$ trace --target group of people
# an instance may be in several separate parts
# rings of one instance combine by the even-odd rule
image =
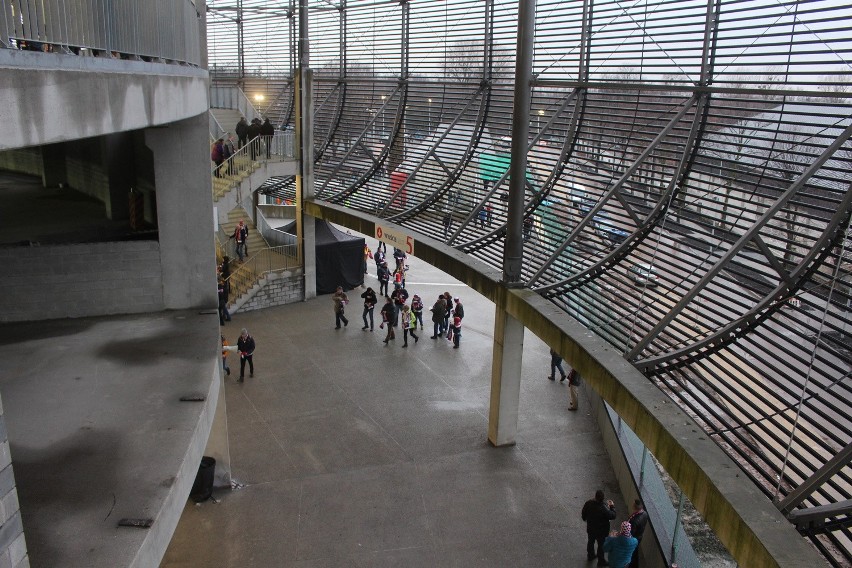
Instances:
[[[231,370],[227,362],[228,355],[232,352],[238,352],[240,359],[240,374],[237,382],[244,383],[245,367],[248,363],[250,377],[254,376],[253,356],[256,346],[254,338],[249,334],[246,328],[243,328],[237,341],[236,346],[231,346],[227,341],[224,334],[220,334],[222,346],[222,367],[226,375],[230,375]]]
[[[391,273],[387,265],[386,256],[387,246],[380,242],[374,254],[365,244],[363,269],[367,273],[367,260],[371,258],[375,261],[379,288],[378,295],[372,287],[368,287],[361,295],[363,302],[363,331],[375,331],[374,312],[380,298],[384,296],[384,304],[380,309],[381,320],[380,329],[387,327],[387,333],[383,341],[386,345],[396,338],[396,328],[401,328],[403,332],[403,347],[408,347],[409,335],[417,344],[419,337],[415,331],[424,329],[423,313],[425,305],[421,297],[414,293],[409,304],[408,300],[410,296],[406,286],[405,274],[407,269],[405,252],[398,248],[394,248],[393,255],[396,266],[393,273],[394,289],[388,294]],[[447,340],[453,343],[453,348],[459,348],[462,335],[462,321],[464,317],[464,307],[459,297],[453,298],[449,292],[442,293],[430,309],[432,313],[433,331],[432,339],[446,336]],[[345,307],[350,300],[340,285],[332,297],[335,320],[335,330],[348,325],[348,320],[345,316]]]
[[[587,524],[587,560],[591,561],[597,559],[597,566],[611,566],[615,568],[638,568],[638,548],[648,522],[648,514],[641,499],[635,499],[631,515],[620,524],[619,530],[610,531],[610,522],[617,517],[613,500],[605,500],[604,490],[597,490],[594,497],[585,503],[581,512],[581,517]]]
[[[266,158],[269,159],[271,154],[271,144],[275,131],[274,127],[267,118],[261,123],[260,119],[254,117],[249,124],[243,116],[234,128],[238,138],[239,149],[251,142],[249,150],[251,160],[255,160],[260,150],[259,139],[258,137],[262,136],[265,143],[265,148]]]

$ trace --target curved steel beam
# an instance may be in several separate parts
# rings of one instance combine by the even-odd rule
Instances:
[[[772,220],[781,209],[807,182],[822,166],[852,135],[852,124],[813,162],[812,162],[764,214],[753,223],[730,249],[702,277],[678,302],[666,316],[661,319],[647,335],[634,346],[626,356],[630,360],[638,360],[642,351],[716,276],[748,243],[753,241],[763,227]],[[848,191],[843,198],[841,207],[835,212],[829,225],[818,243],[825,245],[834,238],[834,234],[829,235],[829,227],[833,232],[843,218],[848,218],[852,196]],[[730,342],[730,338],[724,338],[721,334],[726,334],[735,326],[743,324],[750,330],[754,322],[740,318],[702,341],[691,344],[687,351],[694,351],[694,346],[699,345],[706,347],[721,340],[726,344]],[[813,248],[797,270],[803,279],[815,268],[809,264],[815,259],[830,254],[830,248],[820,249]],[[760,305],[765,309],[792,291],[786,283],[781,283]],[[646,360],[642,367],[650,369],[647,362],[662,363],[660,356]],[[665,355],[666,360],[671,360],[673,355],[684,356],[684,349]],[[758,318],[758,314],[752,310],[746,315],[750,318]],[[800,285],[803,280],[796,278]],[[754,321],[762,321],[765,316]]]

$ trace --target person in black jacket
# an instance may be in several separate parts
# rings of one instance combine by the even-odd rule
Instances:
[[[391,340],[395,339],[394,322],[395,310],[393,302],[389,296],[385,296],[386,303],[381,310],[382,320],[383,320],[379,327],[383,329],[387,325],[388,329],[387,336],[382,342],[386,344]]]
[[[273,137],[275,132],[275,129],[267,117],[260,128],[260,135],[263,136],[266,153],[266,158],[270,160],[271,149]]]
[[[597,566],[608,566],[603,548],[604,539],[608,536],[610,528],[610,521],[617,517],[612,499],[605,502],[605,496],[603,490],[597,490],[594,498],[586,502],[582,509],[581,516],[587,525],[587,560],[598,559]],[[595,543],[597,543],[597,553],[595,553]]]
[[[364,308],[362,316],[364,324],[363,330],[365,331],[369,328],[371,332],[374,330],[374,319],[373,315],[375,306],[377,303],[377,297],[375,292],[370,286],[361,296],[364,300]],[[367,320],[369,314],[369,326]]]
[[[250,146],[249,152],[251,160],[256,160],[258,150],[259,150],[259,137],[261,133],[261,124],[259,119],[255,118],[248,127],[247,136]]]
[[[241,335],[237,341],[237,347],[240,357],[240,376],[237,382],[243,382],[246,361],[249,365],[250,377],[253,377],[253,353],[256,347],[254,338],[248,334],[247,329],[243,328],[241,331]]]
[[[644,506],[642,500],[638,498],[634,500],[633,508],[633,512],[627,520],[630,523],[632,536],[638,540],[640,545],[649,517],[648,513],[644,510]],[[633,552],[629,568],[638,568],[639,564],[638,559],[638,555],[639,545]]]
[[[238,139],[238,149],[244,147],[247,141],[248,131],[249,126],[244,117],[239,120],[235,128]]]

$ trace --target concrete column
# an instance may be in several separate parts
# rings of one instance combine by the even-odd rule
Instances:
[[[298,93],[298,101],[296,122],[297,126],[296,136],[299,144],[300,172],[297,178],[296,204],[297,208],[297,234],[301,235],[303,248],[304,286],[304,296],[305,300],[316,297],[316,267],[315,218],[305,214],[303,206],[304,200],[312,199],[315,195],[313,161],[313,119],[312,71],[303,67],[297,76],[296,92]]]
[[[103,167],[107,174],[108,191],[105,196],[107,217],[113,220],[129,219],[129,190],[134,186],[136,178],[134,156],[133,134],[125,132],[106,135],[100,138],[102,148],[101,152],[104,162]]]
[[[42,167],[42,181],[44,187],[57,187],[60,183],[67,184],[67,173],[66,154],[64,144],[60,144],[45,145],[41,147]]]
[[[219,487],[230,487],[231,481],[231,469],[228,432],[226,400],[225,391],[224,376],[220,364],[219,369],[218,392],[218,399],[213,421],[204,454],[215,459],[216,463],[214,486]],[[221,361],[217,357],[217,362]]]
[[[162,128],[150,128],[145,131],[145,143],[153,153],[154,177],[157,199],[157,213],[163,285],[163,300],[166,309],[215,309],[217,305],[215,259],[213,232],[212,182],[209,161],[208,117],[206,113],[184,120],[172,123]]]
[[[495,446],[515,445],[517,430],[522,359],[524,335],[524,325],[497,306],[495,316],[491,390],[489,417],[488,439]]]

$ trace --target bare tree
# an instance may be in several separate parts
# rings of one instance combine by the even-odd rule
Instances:
[[[444,67],[447,77],[458,82],[475,82],[485,78],[486,74],[484,69],[486,56],[483,39],[471,39],[456,42],[449,47],[446,56]],[[501,48],[496,45],[492,47],[493,59],[491,73],[493,79],[504,79],[512,76],[514,63],[514,51]]]

